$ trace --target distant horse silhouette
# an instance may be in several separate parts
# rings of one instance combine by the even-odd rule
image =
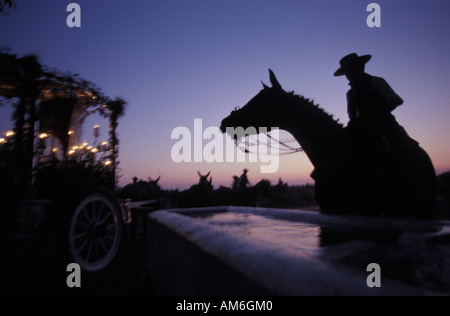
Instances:
[[[198,170],[199,180],[198,184],[193,185],[187,190],[181,192],[178,198],[178,207],[186,208],[187,207],[204,207],[213,205],[213,191],[212,178],[208,179],[210,172],[203,176]]]
[[[136,230],[138,221],[141,219],[145,237],[147,233],[146,228],[145,216],[152,211],[167,208],[167,200],[162,195],[162,190],[158,183],[161,177],[159,176],[156,180],[152,180],[152,178],[148,177],[148,181],[138,180],[138,177],[133,177],[133,183],[128,184],[118,192],[118,197],[124,199],[129,199],[134,202],[141,201],[145,201],[145,204],[140,205],[138,208],[131,208],[131,218],[130,229],[133,241],[136,241]]]
[[[221,122],[221,132],[226,132],[227,127],[257,127],[277,127],[291,133],[301,146],[315,168],[311,176],[315,181],[315,198],[323,213],[345,213],[399,217],[412,216],[423,219],[431,218],[435,203],[436,189],[436,174],[431,161],[426,152],[413,140],[405,134],[402,146],[392,147],[387,154],[385,187],[382,194],[376,197],[386,206],[382,209],[373,210],[372,201],[367,199],[367,189],[373,179],[368,175],[373,174],[369,159],[364,160],[360,149],[351,138],[348,130],[310,100],[292,93],[284,91],[273,72],[269,70],[272,88],[263,84],[264,88],[242,108],[235,110]],[[370,139],[366,139],[367,144],[371,145]]]
[[[138,180],[139,179],[136,177],[133,178],[133,183],[128,184],[119,191],[119,198],[130,199],[133,201],[141,201],[159,199],[161,193],[161,189],[158,184],[160,178],[159,176],[156,180],[152,180],[149,176],[148,181],[143,181],[142,179]]]

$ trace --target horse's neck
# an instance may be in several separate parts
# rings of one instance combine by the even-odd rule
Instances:
[[[283,115],[283,122],[280,122],[280,128],[288,131],[297,141],[302,147],[304,151],[315,167],[329,164],[330,154],[336,146],[337,139],[343,130],[342,126],[327,113],[309,100],[298,96],[289,94],[286,98],[288,112]]]

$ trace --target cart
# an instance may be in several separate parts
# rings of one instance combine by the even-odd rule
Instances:
[[[85,192],[78,197],[71,200],[23,200],[17,202],[16,222],[14,232],[15,258],[16,262],[28,264],[39,257],[44,248],[55,246],[57,255],[67,263],[75,262],[85,271],[92,272],[98,272],[109,266],[118,255],[121,248],[125,246],[124,240],[130,237],[135,239],[136,229],[139,219],[143,219],[145,215],[160,208],[160,200],[137,201],[133,202],[129,199],[117,199],[112,192],[101,188],[94,188]],[[142,221],[144,233],[146,234],[145,220]]]
[[[51,235],[59,255],[79,264],[86,271],[100,271],[110,264],[117,255],[124,239],[126,225],[133,222],[133,215],[148,212],[158,207],[156,202],[147,200],[146,207],[141,207],[143,203],[134,204],[127,200],[120,200],[115,195],[116,173],[118,140],[115,134],[118,119],[124,112],[125,101],[120,99],[110,100],[94,84],[75,75],[45,68],[37,60],[36,56],[26,56],[22,58],[3,52],[0,57],[0,97],[15,101],[14,130],[4,131],[0,138],[0,207],[3,218],[0,229],[7,237],[2,239],[7,250],[2,253],[15,252],[7,258],[0,260],[1,264],[11,265],[32,260],[42,249]],[[94,125],[94,139],[90,145],[80,139],[84,119],[94,112],[109,122],[109,141],[99,140],[99,125]]]

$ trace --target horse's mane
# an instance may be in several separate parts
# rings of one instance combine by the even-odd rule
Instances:
[[[293,91],[289,91],[291,92],[287,92],[287,94],[298,99],[298,102],[305,103],[307,104],[317,111],[318,115],[324,116],[324,118],[326,118],[332,121],[341,127],[343,127],[343,124],[338,120],[340,119],[335,119],[333,115],[329,113],[324,109],[322,108],[312,100],[301,95],[297,94]]]

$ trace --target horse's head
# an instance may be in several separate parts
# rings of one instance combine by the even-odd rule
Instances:
[[[158,183],[161,177],[160,175],[156,180],[154,180],[150,177],[148,177],[148,183],[149,187],[150,187],[155,190],[159,189],[160,188]]]
[[[147,182],[143,182],[143,184],[148,194],[148,197],[149,199],[154,198],[158,198],[161,192],[161,188],[158,183],[160,179],[160,175],[156,180],[154,180],[150,177],[148,177],[148,181]]]
[[[202,175],[198,170],[199,180],[199,185],[211,185],[212,181],[212,177],[208,182],[208,178],[209,176],[211,171],[209,171],[206,175]]]
[[[241,127],[246,130],[251,131],[250,127],[254,127],[257,131],[261,127],[266,127],[268,132],[271,127],[280,127],[275,125],[283,111],[280,111],[280,107],[284,105],[279,101],[282,96],[287,94],[283,89],[272,71],[269,68],[270,77],[270,81],[273,87],[269,87],[263,83],[263,89],[247,103],[244,107],[240,108],[237,107],[229,116],[223,119],[220,128],[223,133],[227,132],[227,128],[233,129],[239,127]]]

